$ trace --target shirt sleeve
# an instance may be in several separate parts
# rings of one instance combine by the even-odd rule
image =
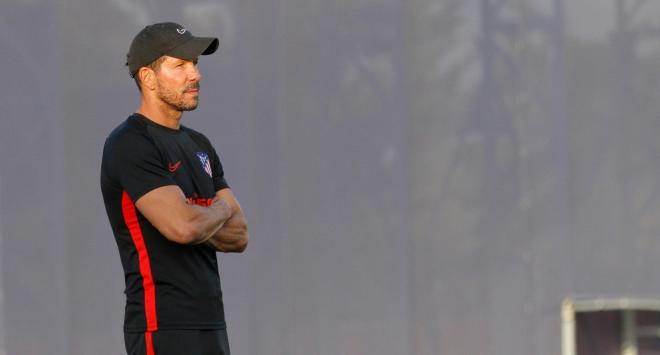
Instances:
[[[165,167],[159,151],[153,142],[146,137],[139,134],[131,134],[120,137],[114,142],[109,150],[111,157],[109,167],[123,189],[126,191],[133,201],[136,201],[145,194],[156,188],[169,185],[177,185]]]
[[[213,183],[214,181],[215,192],[229,187],[224,175],[224,171],[222,165],[218,156],[215,149],[211,149],[212,157]]]
[[[229,187],[224,175],[224,171],[221,163],[217,153],[210,142],[208,138],[204,135],[196,131],[186,128],[190,133],[192,139],[202,148],[210,154],[209,158],[211,163],[212,174],[213,184],[216,192],[225,188]]]

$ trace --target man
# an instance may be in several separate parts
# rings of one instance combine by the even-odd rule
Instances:
[[[111,133],[105,142],[101,171],[101,186],[106,209],[118,247],[125,276],[127,298],[124,327],[126,348],[129,355],[175,355],[229,354],[216,252],[243,252],[248,242],[247,223],[240,207],[227,184],[219,157],[205,136],[180,124],[182,113],[197,108],[201,77],[196,65],[198,56],[214,53],[218,46],[218,38],[194,37],[186,28],[174,23],[159,23],[145,27],[133,40],[127,55],[127,66],[141,93],[140,108]]]

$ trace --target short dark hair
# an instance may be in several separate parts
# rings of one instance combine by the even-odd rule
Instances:
[[[160,57],[149,64],[144,67],[146,67],[151,69],[155,71],[156,72],[161,69],[160,68],[161,64],[165,61],[166,57],[162,56]],[[138,74],[136,73],[134,77],[135,82],[139,90],[141,91],[141,84],[140,79]]]

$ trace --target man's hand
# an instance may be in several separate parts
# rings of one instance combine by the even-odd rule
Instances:
[[[249,237],[247,222],[241,208],[230,189],[226,188],[217,192],[213,200],[213,205],[218,200],[228,204],[231,209],[231,216],[225,221],[223,226],[205,243],[217,251],[226,252],[234,252],[238,253],[243,252],[246,248],[248,243]]]

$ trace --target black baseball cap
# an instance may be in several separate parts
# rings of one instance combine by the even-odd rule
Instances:
[[[211,37],[195,37],[185,28],[177,23],[169,22],[148,25],[137,34],[133,40],[128,51],[126,65],[128,66],[130,76],[134,77],[137,72],[141,67],[146,66],[162,56],[165,55],[187,60],[194,60],[200,55],[208,55],[214,53],[217,49],[219,45],[219,39]]]

